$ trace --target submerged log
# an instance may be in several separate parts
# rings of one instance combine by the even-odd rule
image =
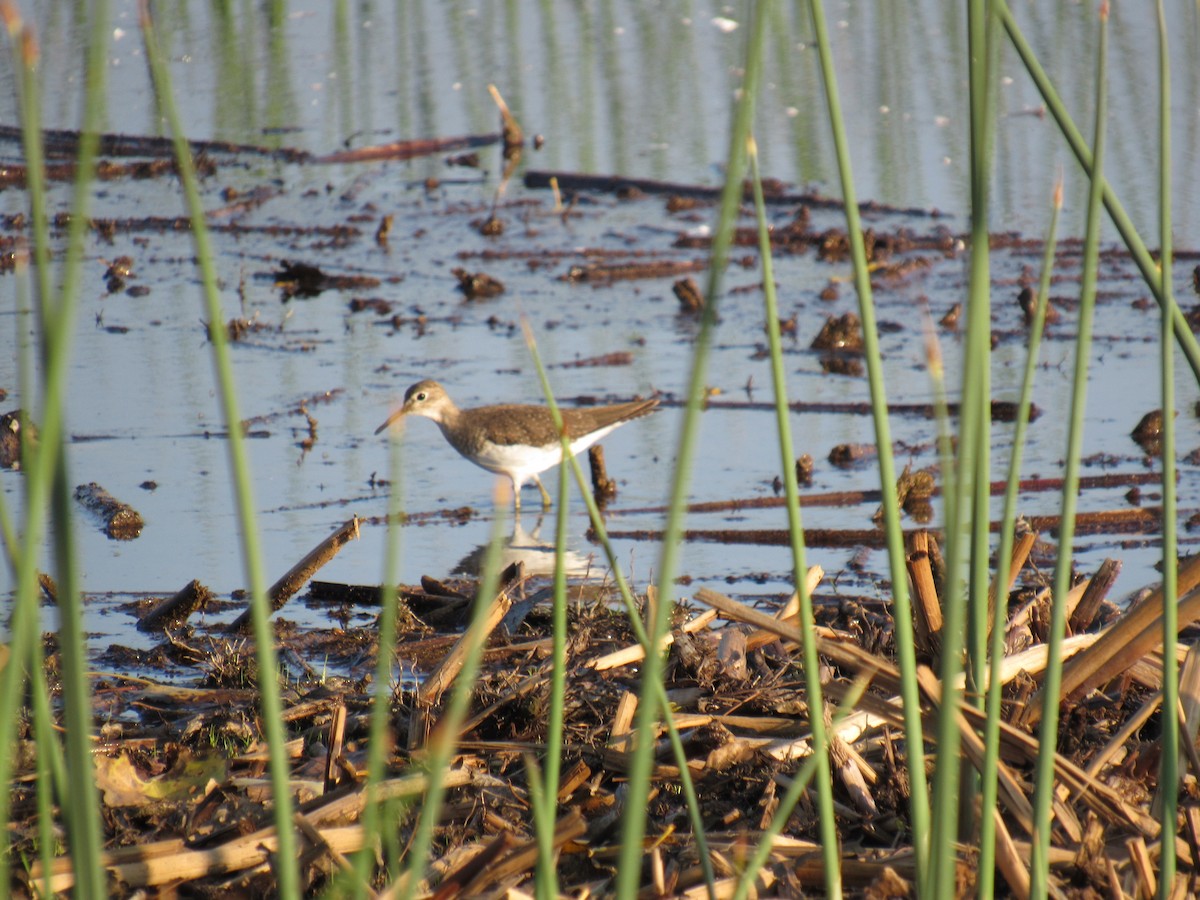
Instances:
[[[89,509],[99,514],[105,521],[105,532],[111,538],[118,540],[132,540],[139,536],[145,524],[141,515],[131,506],[119,501],[98,484],[93,482],[88,484],[76,486],[75,499]]]

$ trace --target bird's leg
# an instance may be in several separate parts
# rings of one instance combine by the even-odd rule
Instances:
[[[533,478],[541,493],[543,501],[543,508],[548,509],[552,504],[552,499],[538,476],[534,474]]]
[[[514,501],[514,512],[519,515],[520,507],[520,495],[521,485],[515,480],[517,479],[509,478],[512,482]]]

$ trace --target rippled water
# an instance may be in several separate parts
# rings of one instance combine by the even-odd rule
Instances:
[[[547,191],[522,188],[520,171],[500,202],[501,237],[478,233],[495,199],[501,157],[495,146],[479,151],[480,168],[447,166],[446,156],[331,166],[250,152],[208,154],[217,167],[204,183],[227,317],[242,316],[260,326],[235,347],[241,412],[263,435],[248,442],[268,572],[278,576],[345,519],[385,514],[389,443],[372,434],[414,380],[437,377],[462,405],[537,400],[540,391],[516,322],[528,315],[560,398],[615,398],[684,391],[696,326],[679,312],[670,277],[591,284],[566,280],[569,270],[599,258],[703,260],[705,251],[675,245],[711,224],[712,208],[671,213],[662,197],[583,192],[564,217]],[[545,136],[544,149],[526,153],[524,169],[594,172],[710,186],[718,184],[744,32],[739,11],[716,6],[416,3],[296,6],[276,28],[255,8],[223,20],[203,4],[162,5],[160,22],[190,138],[323,153],[404,139],[496,132],[498,118],[485,86],[496,83],[529,133]],[[76,482],[97,481],[142,512],[148,525],[135,542],[113,543],[81,509],[75,524],[88,592],[173,592],[195,577],[224,595],[244,584],[226,450],[190,236],[137,219],[183,213],[177,183],[163,177],[97,183],[92,214],[120,220],[112,235],[89,238],[69,407],[69,467]],[[850,121],[860,198],[945,216],[876,210],[866,220],[878,233],[959,234],[966,230],[966,126],[959,9],[927,1],[901,16],[894,4],[832,6],[842,98]],[[728,274],[708,381],[717,393],[703,421],[690,494],[696,502],[772,496],[779,463],[771,412],[721,401],[769,401],[760,269],[746,247]],[[1129,261],[1116,254],[1104,260],[1087,433],[1090,474],[1149,471],[1129,432],[1157,402],[1157,313]],[[835,195],[833,163],[807,20],[789,5],[777,10],[757,131],[766,175]],[[1064,145],[1010,51],[1002,61],[994,228],[1039,239],[1054,178],[1067,174],[1066,233],[1080,233],[1085,188]],[[1150,28],[1115,11],[1110,178],[1153,246],[1155,133]],[[866,401],[865,379],[825,374],[809,343],[827,316],[856,308],[846,263],[820,261],[812,250],[775,259],[782,311],[798,323],[786,355],[792,399],[829,405]],[[935,321],[964,296],[965,254],[918,251],[929,267],[876,285],[891,400],[929,403],[919,309],[927,303]],[[661,527],[661,513],[624,513],[664,502],[678,440],[679,410],[668,402],[659,414],[617,431],[604,442],[610,470],[621,486],[609,527],[627,533]],[[1025,474],[1056,478],[1064,448],[1079,263],[1066,257],[1053,296],[1065,317],[1045,342],[1035,399],[1044,414],[1031,429]],[[492,477],[458,458],[428,421],[413,422],[401,443],[405,509],[490,508]],[[1092,13],[1087,4],[1017,11],[1085,133],[1090,132]],[[122,3],[111,30],[107,132],[159,135],[133,3]],[[785,591],[791,562],[786,548],[694,542],[686,547],[680,570],[694,581],[746,593]],[[995,396],[1013,400],[1026,346],[1017,293],[1040,264],[1040,251],[1020,244],[995,252]],[[74,128],[80,93],[79,25],[57,4],[39,8],[47,126]],[[793,415],[796,449],[817,459],[813,492],[878,488],[873,468],[837,469],[825,460],[835,443],[872,441],[870,418],[846,412]],[[445,576],[489,536],[487,513],[466,520],[436,518],[404,529],[400,577]],[[1197,72],[1176,49],[1176,243],[1196,247]],[[1090,571],[1107,555],[1126,561],[1116,596],[1154,580],[1155,536],[1081,536],[1079,566]],[[4,410],[21,405],[17,360],[34,335],[32,318],[18,312],[18,279],[0,278],[0,387],[8,392]],[[384,528],[370,524],[319,577],[362,584],[381,580]],[[283,302],[273,277],[286,260],[379,283]],[[814,549],[810,554],[847,593],[886,593],[882,552],[867,553],[863,575],[847,571],[853,551]],[[899,464],[934,465],[934,422],[917,414],[893,417]],[[690,516],[692,529],[786,528],[782,509]],[[807,527],[868,528],[874,504],[805,510]],[[617,542],[620,559],[638,585],[654,578],[658,544],[630,538]],[[486,271],[506,286],[500,298],[468,302],[456,288],[455,267]],[[1180,452],[1196,450],[1195,376],[1180,363]],[[581,567],[593,556],[581,502],[572,501],[572,549]],[[520,545],[552,540],[552,521],[538,531],[536,492],[528,491]],[[1125,487],[1085,494],[1083,510],[1129,508]],[[1183,465],[1180,504],[1186,516],[1200,507],[1194,464]],[[126,287],[109,293],[104,272],[121,255],[133,261]],[[0,475],[8,511],[20,514],[21,475]],[[1055,494],[1025,496],[1025,515],[1056,514]],[[1173,4],[1180,42],[1195,29],[1195,5]],[[571,367],[573,360],[628,352],[627,366]],[[0,119],[16,122],[11,74],[3,71]],[[996,478],[1007,461],[1008,425],[994,428]],[[941,332],[949,372],[960,370],[957,334]],[[813,210],[814,231],[843,225],[838,211]],[[0,215],[25,209],[23,193],[0,192]],[[1191,298],[1188,252],[1177,270],[1179,297]],[[127,616],[97,617],[96,632],[126,630]],[[316,421],[316,441],[306,450],[301,400]],[[776,228],[793,221],[800,203],[773,208]],[[351,311],[352,300],[384,300],[392,311]],[[52,185],[53,210],[67,209],[70,187]],[[374,238],[383,216],[394,222],[386,244]],[[20,147],[9,141],[0,154],[17,162]]]

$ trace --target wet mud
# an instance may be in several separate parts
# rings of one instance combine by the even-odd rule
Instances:
[[[375,794],[397,798],[399,840],[411,835],[428,779],[420,763],[445,709],[472,604],[488,604],[491,621],[481,672],[451,768],[441,775],[448,790],[428,886],[474,892],[530,887],[533,871],[529,753],[544,745],[551,648],[548,580],[508,568],[496,597],[475,597],[475,580],[435,580],[385,593],[378,586],[312,582],[307,601],[325,611],[326,626],[305,629],[279,618],[273,630],[289,678],[282,715],[297,747],[291,762],[306,883],[315,890],[333,876],[345,855],[362,848],[368,733],[377,688],[368,676],[380,651],[375,617],[384,596],[398,604],[397,669],[385,692],[388,727],[396,737]],[[264,805],[266,755],[258,716],[254,649],[247,639],[175,618],[158,622],[160,640],[143,651],[112,644],[100,657],[108,672],[94,685],[95,702],[106,714],[96,773],[110,839],[104,855],[112,896],[130,896],[184,879],[194,891],[269,894],[275,881],[266,863],[274,826]],[[701,808],[709,851],[735,845],[768,826],[779,803],[778,789],[808,752],[808,706],[797,661],[796,599],[763,609],[704,587],[672,616],[665,684]],[[1056,768],[1072,792],[1056,813],[1079,826],[1055,831],[1053,877],[1078,889],[1104,890],[1115,844],[1154,840],[1156,824],[1149,814],[1157,766],[1150,765],[1158,716],[1152,644],[1118,655],[1125,632],[1152,633],[1154,598],[1124,613],[1106,598],[1119,564],[1112,560],[1073,593],[1072,631]],[[837,753],[858,763],[835,768],[844,879],[853,893],[913,890],[908,788],[890,605],[875,596],[852,598],[828,589],[815,569],[810,578],[831,713],[856,676],[868,686],[853,715],[834,726]],[[610,883],[611,867],[598,849],[617,843],[623,807],[621,797],[633,740],[632,714],[642,650],[610,589],[592,582],[570,586],[565,734],[558,811],[559,880],[564,891]],[[997,810],[1020,855],[1030,774],[1038,756],[1036,673],[1049,618],[1045,580],[1025,557],[1036,542],[1032,534],[1018,544],[1007,610],[1003,761],[1005,782]],[[667,754],[655,762],[647,828],[664,836],[654,851],[669,877],[658,892],[672,897],[701,885],[698,852],[681,795],[667,788],[679,779],[679,760]],[[822,878],[814,808],[804,803],[792,813],[756,883],[779,894],[807,890]],[[940,645],[941,562],[936,541],[923,531],[911,537],[909,564],[918,593],[918,655],[936,670]],[[19,851],[37,839],[24,814],[37,802],[30,779],[14,785],[12,837]],[[55,890],[69,890],[74,876],[65,856],[50,873]],[[26,734],[18,748],[18,774],[33,770],[37,756]],[[1181,607],[1182,639],[1194,636],[1200,603]],[[1200,573],[1194,560],[1180,571],[1181,591],[1194,588]],[[214,608],[222,606],[194,582],[183,592]],[[55,643],[44,646],[52,687],[58,671]],[[1142,721],[1142,740],[1122,737],[1122,728]],[[1190,866],[1198,848],[1183,842],[1180,860]],[[968,887],[975,876],[964,860],[959,875]],[[1020,881],[1020,871],[1004,865],[1000,877]],[[735,873],[717,871],[718,886],[730,884]],[[931,725],[937,701],[923,694]],[[43,877],[36,860],[27,876]]]

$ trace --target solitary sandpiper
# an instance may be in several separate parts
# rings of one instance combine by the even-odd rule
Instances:
[[[487,470],[508,476],[512,480],[516,509],[520,509],[520,488],[531,479],[541,491],[544,507],[550,507],[551,498],[537,475],[562,461],[560,438],[549,409],[543,406],[508,404],[459,409],[438,382],[425,380],[408,388],[403,405],[374,432],[378,435],[400,417],[411,414],[429,418],[438,425],[447,441],[463,457]],[[658,404],[657,398],[612,405],[560,410],[572,455],[578,454],[624,423],[651,413]]]

